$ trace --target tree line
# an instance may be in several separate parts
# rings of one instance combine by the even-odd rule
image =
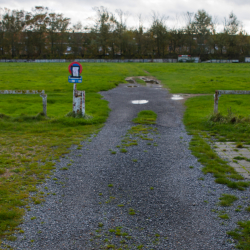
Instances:
[[[43,59],[60,58],[92,58],[113,59],[136,58],[140,59],[147,58],[175,58],[180,54],[188,54],[194,56],[200,56],[202,60],[215,58],[220,59],[224,58],[231,59],[241,59],[245,56],[250,54],[250,39],[246,32],[242,29],[241,24],[234,13],[230,13],[228,17],[224,19],[223,30],[219,32],[216,30],[217,24],[215,20],[204,10],[198,10],[196,14],[186,13],[187,21],[186,25],[181,28],[168,28],[166,24],[167,20],[154,13],[152,16],[152,21],[149,27],[145,28],[141,21],[137,28],[129,28],[126,24],[126,14],[121,10],[117,10],[115,15],[103,7],[95,8],[96,16],[93,25],[83,27],[81,23],[74,24],[70,27],[70,18],[64,17],[64,15],[52,12],[46,7],[40,7],[36,6],[30,13],[23,10],[14,10],[4,9],[0,21],[0,58],[4,59],[15,58],[25,58],[30,59],[39,58]]]

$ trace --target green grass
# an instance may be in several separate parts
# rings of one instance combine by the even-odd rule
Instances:
[[[191,148],[193,154],[197,157],[199,162],[203,164],[203,166],[204,166],[202,170],[204,174],[211,173],[213,174],[215,178],[215,182],[222,184],[224,184],[231,188],[236,188],[240,190],[244,190],[245,188],[249,186],[249,182],[237,181],[243,179],[243,177],[238,174],[234,169],[234,168],[230,166],[223,160],[212,150],[210,146],[205,140],[205,139],[198,134],[195,134],[192,139],[190,143],[190,150]]]
[[[68,168],[66,167],[64,167],[59,170],[68,170]]]
[[[143,110],[145,111],[140,111],[137,116],[137,117],[133,119],[134,124],[135,123],[142,124],[154,124],[156,123],[157,115],[156,113],[150,110]]]
[[[128,210],[129,215],[135,215],[136,213],[134,209],[133,208],[129,208],[129,212]]]
[[[37,89],[44,90],[48,96],[48,119],[40,114],[42,110],[42,99],[37,95],[0,95],[0,223],[0,239],[8,236],[17,229],[24,213],[23,207],[30,201],[28,192],[36,192],[36,185],[45,181],[55,167],[53,161],[65,156],[68,152],[68,148],[73,144],[78,145],[78,150],[82,148],[80,142],[88,139],[89,135],[97,132],[102,126],[108,116],[109,110],[107,101],[103,100],[98,92],[108,90],[115,87],[129,76],[147,75],[145,70],[154,76],[173,93],[204,94],[212,94],[205,96],[198,96],[187,100],[184,120],[187,130],[194,136],[190,144],[193,153],[204,166],[203,172],[213,174],[217,183],[242,190],[249,186],[235,170],[229,166],[215,154],[207,142],[211,134],[219,140],[230,141],[240,144],[250,144],[250,128],[249,124],[250,104],[250,96],[222,95],[219,101],[220,118],[218,122],[213,115],[213,94],[216,89],[225,89],[250,90],[250,69],[248,64],[152,64],[83,64],[83,83],[78,85],[78,90],[86,90],[86,109],[87,119],[81,118],[65,117],[72,109],[72,85],[67,82],[68,73],[67,69],[68,63],[40,64],[2,63],[0,67],[0,89]],[[131,129],[131,135],[144,140],[150,140],[144,133],[148,133],[148,129],[138,125]],[[245,221],[240,227],[241,232],[246,234],[241,237],[242,242],[249,240],[249,236],[245,236],[250,227]],[[132,144],[137,142],[128,141],[127,144]]]
[[[145,81],[144,81],[139,78],[137,78],[135,79],[137,83],[144,85],[146,85]],[[145,74],[145,73],[144,72],[144,74]]]
[[[250,144],[250,128],[249,124],[250,118],[250,95],[222,95],[219,100],[219,115],[213,116],[213,106],[214,102],[213,97],[215,90],[250,90],[250,67],[246,64],[182,64],[156,64],[146,64],[141,66],[144,69],[159,80],[169,89],[170,93],[203,94],[210,94],[203,96],[199,96],[187,99],[185,103],[186,109],[184,115],[184,123],[189,133],[194,136],[190,144],[190,148],[194,154],[203,165],[203,173],[213,173],[216,182],[232,188],[243,190],[249,186],[249,182],[243,181],[244,178],[240,175],[214,152],[208,143],[209,137],[213,136],[219,141],[232,141],[236,143],[238,148],[244,147],[244,144]],[[250,249],[250,220],[243,222],[239,222],[239,228],[229,234],[235,238],[239,241],[238,248],[243,249]],[[222,219],[229,219],[228,214],[220,215]],[[224,200],[225,204],[231,204]]]
[[[227,215],[229,214],[221,214],[217,216],[220,218],[226,220],[230,219],[231,218]]]
[[[213,94],[216,89],[227,90],[248,90],[250,81],[250,74],[249,65],[245,64],[177,64],[159,64],[150,63],[146,64],[140,64],[139,67],[147,71],[153,76],[160,80],[163,85],[170,89],[171,93],[205,94]],[[250,107],[247,107],[248,110]]]
[[[14,241],[18,238],[15,236],[11,235],[6,238],[10,241]]]
[[[236,146],[236,148],[243,148],[243,144],[242,143],[238,143]]]
[[[127,149],[123,148],[121,148],[120,151],[122,153],[127,153]]]
[[[250,161],[250,159],[246,157],[237,156],[237,157],[232,158],[236,160],[241,160]]]
[[[122,141],[121,145],[116,146],[119,148],[121,153],[126,153],[127,151],[126,147],[137,146],[140,141],[140,139],[143,140],[149,140],[153,141],[153,139],[148,137],[149,136],[157,133],[157,128],[154,128],[150,126],[146,123],[147,124],[141,124],[131,127],[132,128],[128,130],[125,136],[122,136]],[[132,159],[133,162],[137,162],[139,160],[135,159]],[[151,111],[150,112],[152,115]],[[141,113],[140,111],[139,114]]]
[[[250,140],[250,133],[249,118],[250,108],[249,103],[250,99],[250,95],[221,95],[219,102],[219,113],[216,118],[213,114],[213,96],[200,96],[188,99],[185,103],[186,109],[184,116],[184,122],[189,133],[194,135],[190,145],[190,147],[193,153],[203,165],[203,172],[213,174],[217,183],[224,184],[231,188],[236,188],[242,191],[249,186],[249,182],[242,180],[245,179],[224,161],[214,153],[207,141],[212,134],[218,141],[232,141],[236,143],[238,148],[244,147],[244,144],[249,144]],[[215,86],[214,81],[208,82],[202,87],[196,82],[191,83],[187,78],[186,85],[182,90],[176,79],[176,85],[170,86],[172,93],[212,93],[217,89],[231,89],[240,90],[242,89],[249,90],[249,80],[246,78],[250,76],[250,70],[243,66],[238,65],[236,66],[230,65],[226,70],[220,72],[220,76],[223,82],[217,81]],[[244,222],[239,222],[239,227],[230,233],[233,238],[239,241],[238,248],[243,249],[250,249],[250,221]],[[231,204],[229,197],[225,198],[219,202],[223,205],[227,205]],[[210,74],[216,76],[217,72],[212,65],[206,69],[212,69]],[[222,219],[229,219],[228,214],[222,214],[218,216]],[[234,82],[229,78],[231,75],[233,80],[237,75],[239,80]],[[205,73],[203,67],[204,76],[199,79],[208,78],[207,73]],[[221,65],[216,67],[220,70],[225,66]],[[229,73],[227,77],[225,72]],[[188,91],[186,87],[190,87]],[[202,68],[203,66],[198,66]]]
[[[239,223],[238,221],[239,228],[237,228],[234,230],[227,233],[239,242],[237,246],[238,249],[243,249],[245,250],[250,249],[250,221],[240,221]]]
[[[18,226],[22,219],[24,212],[23,206],[30,202],[29,196],[29,192],[35,192],[37,184],[44,182],[54,168],[54,164],[51,160],[58,160],[70,151],[67,149],[74,144],[78,146],[78,150],[82,148],[81,141],[87,140],[90,135],[97,132],[103,125],[109,113],[108,102],[102,99],[98,92],[108,90],[115,87],[120,83],[125,81],[125,77],[133,75],[144,75],[143,70],[130,64],[83,64],[83,83],[77,85],[78,90],[86,90],[86,109],[87,119],[82,118],[76,119],[72,117],[66,117],[66,114],[72,111],[72,97],[73,85],[67,82],[68,74],[68,63],[42,64],[2,63],[0,66],[0,75],[1,73],[0,86],[0,90],[44,90],[48,96],[47,118],[39,114],[42,110],[42,98],[37,95],[0,95],[0,209],[0,240],[17,230]],[[38,200],[31,201],[37,204]]]
[[[239,197],[237,197],[234,195],[226,194],[222,194],[222,196],[218,199],[220,200],[219,205],[222,206],[226,207],[227,206],[231,206],[233,203],[234,202],[239,199],[237,198]]]

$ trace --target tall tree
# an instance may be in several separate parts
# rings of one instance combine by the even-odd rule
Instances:
[[[186,20],[186,26],[185,26],[183,31],[184,35],[182,36],[182,40],[184,40],[184,44],[185,44],[187,49],[186,50],[187,53],[192,54],[193,52],[194,47],[198,46],[197,45],[197,37],[195,36],[195,32],[194,28],[195,28],[193,24],[194,13],[190,12],[186,12],[184,15],[184,19]],[[180,44],[180,39],[177,40]]]
[[[51,49],[50,53],[55,56],[56,55],[60,57],[62,56],[65,51],[67,46],[65,43],[67,39],[67,30],[70,22],[70,18],[64,18],[63,14],[51,13],[49,13],[46,18],[45,20],[48,24],[47,29],[47,33],[48,31],[50,41]]]
[[[78,56],[83,56],[84,52],[83,51],[84,34],[83,36],[83,27],[81,22],[77,22],[79,23],[74,24],[71,30],[72,30],[71,34],[69,36],[70,44],[72,52],[75,58],[80,57]]]
[[[107,9],[102,6],[100,7],[95,7],[94,10],[95,10],[97,14],[97,18],[94,27],[91,28],[92,37],[96,38],[95,44],[98,55],[100,52],[100,54],[105,57],[109,52],[109,48],[111,47],[110,37],[111,38],[110,34],[115,30],[117,22],[113,14],[108,11]]]
[[[114,48],[114,44],[115,42],[117,46],[120,53],[123,54],[124,54],[129,45],[128,43],[129,37],[126,25],[127,19],[129,17],[129,13],[127,12],[122,11],[121,9],[117,9],[115,13],[119,16],[118,17],[115,21],[116,23],[116,27],[114,32],[113,33],[113,39],[112,44]]]
[[[5,42],[4,35],[5,29],[3,21],[3,16],[1,13],[0,18],[0,45],[1,55],[2,57],[5,53]],[[4,11],[1,7],[0,11]]]
[[[227,46],[227,53],[229,57],[237,57],[239,53],[239,50],[237,46],[238,41],[238,37],[236,36],[239,31],[239,27],[240,23],[237,18],[235,14],[232,12],[230,12],[228,20],[226,17],[225,19],[224,28],[224,32],[226,36]]]
[[[153,20],[152,24],[150,28],[150,31],[155,42],[155,44],[156,50],[153,49],[157,54],[159,57],[164,57],[166,52],[166,47],[168,44],[168,35],[167,28],[164,22],[165,21],[165,17],[164,16],[160,17],[155,13],[153,13]]]
[[[236,16],[232,11],[229,15],[229,19],[225,18],[224,31],[226,33],[230,35],[236,35],[238,33],[239,29],[240,22],[238,20]]]
[[[205,53],[207,50],[206,43],[209,39],[209,37],[211,34],[211,32],[213,29],[212,17],[204,10],[198,10],[198,12],[194,15],[194,19],[191,25],[195,35],[197,36],[198,49],[198,53],[201,54]]]
[[[34,42],[35,47],[36,45],[37,55],[39,57],[43,57],[44,54],[45,56],[46,50],[46,35],[48,23],[48,18],[47,20],[48,15],[48,11],[49,11],[48,7],[38,6],[37,6],[33,9],[32,13],[32,17],[29,22],[33,27],[33,36],[35,37]]]
[[[25,18],[24,11],[13,10],[12,12],[8,11],[3,17],[2,26],[3,24],[3,29],[5,33],[5,36],[7,40],[10,47],[12,59],[13,57],[17,57],[19,56],[20,48],[20,43],[19,43],[21,35],[21,31],[22,31],[25,25]]]

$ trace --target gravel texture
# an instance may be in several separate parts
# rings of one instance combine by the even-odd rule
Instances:
[[[101,93],[110,104],[111,112],[108,120],[100,132],[89,141],[83,142],[83,147],[79,150],[73,147],[70,154],[57,163],[54,176],[38,188],[48,194],[46,201],[39,205],[31,205],[30,211],[27,211],[21,227],[26,233],[17,235],[17,240],[13,242],[4,242],[16,249],[68,249],[113,249],[140,249],[217,249],[234,249],[234,242],[225,232],[236,228],[236,222],[249,217],[242,207],[242,212],[235,213],[234,209],[240,204],[246,206],[245,197],[249,196],[249,191],[240,192],[215,183],[211,175],[204,176],[201,171],[202,167],[188,149],[188,144],[191,138],[186,132],[182,121],[182,117],[184,108],[180,102],[171,100],[171,96],[165,89],[151,88],[140,85],[134,88],[127,88],[128,84],[122,84],[116,88],[106,92]],[[157,124],[151,127],[158,130],[148,136],[154,141],[138,140],[138,146],[127,147],[128,153],[121,153],[118,147],[129,129],[135,125],[131,122],[140,110],[152,110],[158,114]],[[238,195],[239,199],[234,206],[226,209],[217,206],[218,200],[222,193],[228,193]],[[225,221],[217,217],[219,213],[212,212],[212,209],[226,211],[232,219]],[[148,100],[148,104],[140,105],[132,105],[131,100]],[[69,170],[59,170],[70,163]],[[117,152],[113,155],[110,150]]]

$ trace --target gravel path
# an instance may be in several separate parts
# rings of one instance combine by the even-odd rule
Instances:
[[[135,88],[129,88],[124,84],[116,88],[101,94],[109,101],[112,110],[109,118],[102,130],[96,136],[92,136],[92,141],[83,143],[83,147],[80,151],[73,147],[70,154],[59,162],[53,177],[40,187],[43,192],[50,193],[43,204],[31,206],[31,210],[26,213],[24,222],[21,226],[25,233],[19,235],[16,241],[8,244],[18,249],[68,249],[119,249],[193,249],[235,249],[225,231],[234,229],[239,218],[232,219],[223,226],[215,213],[211,212],[222,193],[232,193],[240,195],[240,191],[232,191],[225,186],[216,184],[211,175],[203,176],[201,166],[188,149],[188,144],[191,138],[186,132],[182,123],[183,107],[181,103],[170,99],[171,95],[165,90],[147,87],[139,85]],[[157,124],[153,127],[154,131],[148,136],[154,141],[144,140],[138,140],[138,146],[127,147],[128,153],[121,153],[118,147],[129,129],[135,125],[130,121],[142,110],[152,110],[158,114]],[[130,100],[143,100],[148,100],[148,104],[138,105],[133,105]],[[73,164],[65,171],[59,170],[69,163]],[[112,155],[110,149],[118,153]],[[197,180],[204,176],[205,180]]]

